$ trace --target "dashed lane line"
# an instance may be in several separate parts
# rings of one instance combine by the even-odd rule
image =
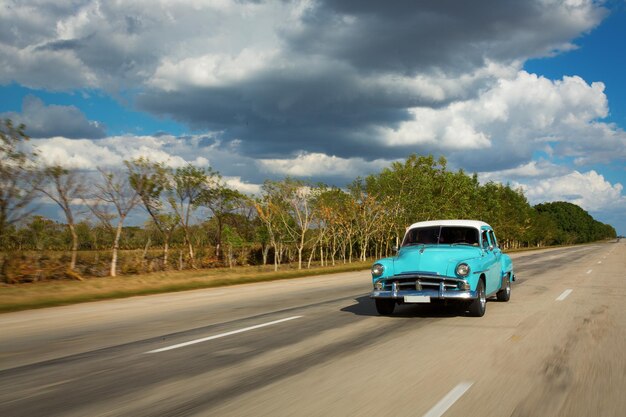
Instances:
[[[143,353],[149,354],[162,352],[179,348],[220,338],[256,329],[273,325],[292,320],[297,319],[303,316],[293,316],[290,317],[261,324],[244,328],[211,336],[173,345],[166,347],[153,350]]]
[[[567,289],[558,297],[557,297],[555,301],[562,301],[566,298],[571,294],[573,290],[571,289]]]
[[[427,412],[423,417],[440,417],[473,385],[474,382],[466,381],[460,383],[454,388]]]

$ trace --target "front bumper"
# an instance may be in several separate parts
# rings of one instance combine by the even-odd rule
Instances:
[[[477,292],[473,291],[451,290],[446,291],[432,290],[423,290],[419,291],[415,290],[403,290],[395,291],[375,290],[370,293],[370,298],[393,299],[404,301],[406,296],[424,296],[432,298],[430,299],[451,300],[472,300],[478,298]]]
[[[429,297],[430,299],[445,300],[472,300],[478,298],[477,291],[459,289],[457,284],[461,280],[448,277],[418,276],[412,276],[407,280],[405,275],[400,280],[398,275],[387,280],[386,288],[372,291],[369,298],[392,299],[400,301],[405,301],[405,297],[411,297],[415,296],[422,297]],[[416,288],[414,278],[417,278],[418,288]]]

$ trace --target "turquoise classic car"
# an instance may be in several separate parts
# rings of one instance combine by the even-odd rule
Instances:
[[[375,300],[377,312],[382,315],[391,315],[396,305],[406,303],[451,303],[461,307],[471,315],[481,317],[485,312],[487,298],[494,296],[500,301],[509,301],[511,293],[511,282],[515,280],[511,258],[500,250],[493,228],[485,222],[471,220],[440,220],[415,223],[408,228],[396,256],[376,260],[371,269],[374,289],[369,296]]]

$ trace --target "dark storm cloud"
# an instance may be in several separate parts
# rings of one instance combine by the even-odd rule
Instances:
[[[35,51],[54,51],[73,50],[77,50],[83,48],[86,44],[90,38],[86,38],[85,40],[77,39],[68,39],[53,41],[46,43],[35,48]]]
[[[224,131],[224,139],[243,139],[247,145],[240,150],[246,154],[264,157],[273,157],[304,148],[310,151],[325,152],[338,155],[369,154],[375,152],[372,148],[371,137],[363,134],[376,125],[394,126],[410,117],[406,108],[418,104],[417,99],[409,94],[390,95],[376,86],[363,87],[357,84],[356,80],[337,73],[327,72],[303,79],[294,74],[269,74],[232,87],[196,88],[184,91],[168,92],[153,91],[139,96],[136,104],[142,109],[156,114],[169,115],[197,127]]]
[[[568,43],[586,29],[585,22],[563,19],[568,7],[559,2],[550,3],[544,2],[511,0],[477,1],[438,0],[428,1],[392,1],[388,2],[372,1],[327,0],[319,2],[306,16],[304,30],[284,33],[293,52],[318,54],[348,61],[357,68],[364,71],[388,71],[410,74],[439,69],[449,73],[462,73],[482,65],[488,60],[507,61],[545,54]],[[592,15],[598,22],[603,13],[600,8]]]
[[[46,138],[60,136],[72,139],[100,139],[106,136],[106,130],[104,126],[96,122],[89,121],[79,109],[73,106],[45,105],[42,100],[34,96],[27,96],[24,99],[21,113],[3,113],[0,118],[10,118],[16,123],[24,123],[26,126],[26,132],[29,136],[37,138]]]

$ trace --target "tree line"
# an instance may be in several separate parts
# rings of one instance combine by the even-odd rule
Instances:
[[[107,275],[114,276],[120,272],[119,255],[122,249],[140,251],[138,267],[121,267],[122,273],[249,264],[272,264],[276,271],[283,263],[292,263],[299,268],[310,267],[312,263],[327,265],[390,255],[410,223],[423,220],[463,218],[483,220],[493,226],[505,248],[577,243],[615,237],[615,229],[595,220],[577,205],[561,202],[530,206],[521,189],[494,182],[480,184],[476,174],[448,170],[446,158],[412,155],[402,162],[395,162],[380,172],[356,179],[344,188],[289,178],[278,181],[265,181],[258,196],[245,195],[228,186],[220,174],[209,167],[186,166],[175,168],[142,157],[126,161],[122,170],[99,169],[95,176],[59,165],[42,167],[36,151],[30,151],[24,145],[28,139],[23,126],[14,126],[9,119],[0,124],[0,242],[2,279],[11,282],[20,280],[19,271],[11,273],[11,265],[28,251],[35,251],[45,261],[44,251],[59,251],[68,254],[63,274],[80,279],[81,275],[104,275],[103,271],[92,271],[78,261],[78,254],[91,249],[100,260],[100,252],[107,249]],[[62,223],[37,215],[37,202],[43,198],[56,204],[65,217]],[[143,213],[144,225],[130,227],[125,224],[132,212]]]

